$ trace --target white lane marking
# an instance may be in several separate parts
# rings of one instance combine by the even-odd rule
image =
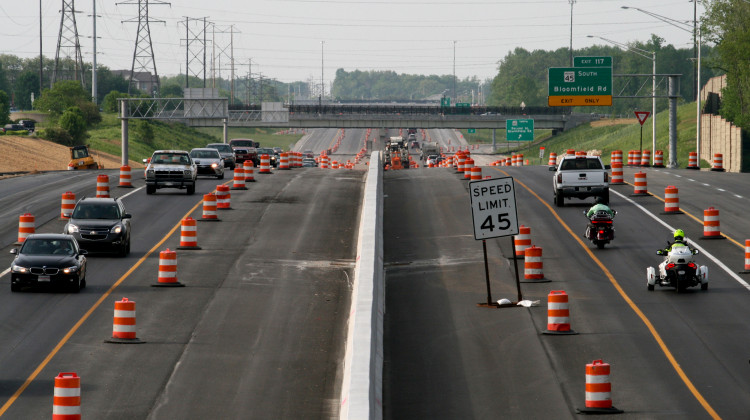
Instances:
[[[0,277],[1,277],[10,272],[10,268],[8,268],[5,270],[1,273],[0,272]]]
[[[710,187],[710,184],[706,183],[701,184],[708,187]]]
[[[691,245],[712,261],[730,276],[748,290],[750,290],[750,285],[741,278],[723,263],[704,249],[698,245],[695,241],[691,241]],[[675,230],[675,228],[669,225],[637,203],[624,195],[614,190],[609,190],[624,199],[638,208],[647,215],[665,227],[671,232]]]
[[[686,178],[690,181],[693,182],[695,182],[695,179],[690,178]]]
[[[740,199],[744,198],[743,196],[736,194],[733,195],[737,198],[741,198]]]
[[[725,192],[726,190],[721,188],[717,188],[717,191]]]

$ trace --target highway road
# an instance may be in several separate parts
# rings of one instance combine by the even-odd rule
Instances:
[[[54,376],[61,372],[75,372],[82,378],[83,417],[115,419],[230,418],[337,418],[343,358],[364,171],[302,168],[256,176],[246,191],[232,191],[232,210],[219,211],[221,222],[198,222],[199,250],[178,250],[178,278],[185,288],[155,288],[159,251],[179,244],[179,221],[187,215],[201,219],[200,198],[222,181],[201,177],[195,196],[166,189],[148,197],[137,175],[134,190],[117,188],[115,171],[53,172],[0,180],[0,328],[2,372],[0,376],[0,418],[50,418]],[[520,284],[523,298],[541,303],[529,308],[486,309],[476,305],[487,300],[481,242],[473,239],[467,182],[447,168],[388,171],[384,174],[386,302],[382,406],[386,418],[573,418],[584,405],[585,365],[599,359],[611,365],[612,399],[624,418],[746,418],[750,408],[750,335],[749,276],[743,275],[744,241],[750,234],[744,210],[750,202],[750,179],[744,174],[647,168],[648,188],[655,196],[631,197],[633,185],[612,186],[611,204],[617,211],[615,241],[600,251],[581,237],[587,221],[581,214],[593,201],[570,200],[561,208],[552,206],[551,174],[545,166],[484,168],[483,175],[514,177],[519,222],[531,228],[532,243],[543,248],[545,282]],[[7,272],[20,213],[34,213],[38,232],[61,232],[60,199],[64,191],[93,195],[97,173],[110,174],[113,195],[121,196],[134,221],[132,253],[125,258],[90,255],[87,287],[79,294],[38,291],[11,294]],[[680,295],[665,287],[647,292],[645,270],[661,261],[654,251],[664,245],[678,226],[701,251],[698,260],[710,268],[710,289],[693,288]],[[487,240],[493,300],[517,298],[510,237]],[[105,343],[112,333],[113,303],[125,297],[137,302],[137,333],[142,345]],[[571,325],[578,335],[546,335],[546,297],[551,290],[564,290],[570,297]],[[339,130],[314,130],[294,148],[319,152],[336,144]],[[720,210],[721,229],[728,239],[702,240],[702,211],[712,205]],[[336,153],[346,160],[363,146],[367,130],[348,129]],[[661,215],[665,186],[678,186],[682,215]],[[463,142],[453,131],[430,130],[426,133],[446,147]],[[486,165],[496,157],[477,155],[474,159]],[[625,168],[625,180],[632,183],[635,169]],[[523,260],[517,262],[523,279]]]
[[[487,300],[481,242],[474,240],[467,185],[452,169],[429,169],[413,171],[390,171],[385,174],[385,240],[386,294],[384,382],[384,418],[571,418],[585,405],[585,365],[599,359],[611,365],[612,403],[627,418],[746,418],[750,410],[750,312],[747,276],[735,274],[744,268],[744,239],[750,237],[744,209],[748,204],[748,175],[684,170],[646,169],[650,190],[662,199],[665,185],[678,185],[682,215],[661,215],[665,204],[656,197],[631,197],[633,185],[612,186],[611,206],[617,210],[615,241],[600,251],[582,237],[587,222],[582,213],[594,200],[570,200],[561,209],[552,205],[551,174],[544,166],[483,168],[483,175],[514,177],[519,223],[531,228],[532,244],[543,248],[543,272],[549,282],[521,283],[522,298],[540,302],[539,307],[490,309],[476,305]],[[694,287],[681,295],[666,287],[647,292],[645,270],[661,261],[654,251],[665,245],[675,227],[685,229],[688,239],[702,250],[698,261],[709,266],[710,284],[707,292]],[[487,240],[493,299],[517,300],[511,238]],[[565,291],[570,298],[571,326],[577,335],[545,335],[547,321],[546,300],[551,290]],[[720,209],[721,231],[732,239],[702,240],[702,210],[712,206]],[[624,178],[632,183],[634,169],[626,169]],[[518,263],[523,281],[523,260]]]

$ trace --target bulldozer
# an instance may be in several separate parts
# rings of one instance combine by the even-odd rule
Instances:
[[[70,147],[71,158],[67,168],[68,170],[91,169],[100,169],[101,167],[89,153],[88,145],[80,145],[76,146]]]

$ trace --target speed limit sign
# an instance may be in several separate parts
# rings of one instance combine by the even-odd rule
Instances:
[[[515,235],[519,234],[517,211],[516,207],[514,182],[512,177],[505,177],[474,181],[469,183],[474,230],[474,235],[476,240]]]

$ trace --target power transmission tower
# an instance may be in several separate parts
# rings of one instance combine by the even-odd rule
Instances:
[[[85,87],[83,72],[83,64],[77,27],[75,16],[76,11],[75,8],[75,0],[62,0],[61,19],[55,58],[55,64],[53,72],[51,85],[53,86],[58,79],[63,79],[62,75],[60,59],[61,50],[64,50],[64,62],[70,65],[73,60],[73,76],[72,80],[80,80],[83,87]],[[74,56],[75,57],[71,58],[71,48]]]
[[[159,77],[157,72],[149,26],[149,22],[166,23],[162,20],[153,20],[149,18],[149,3],[160,5],[166,4],[171,6],[172,4],[158,0],[132,0],[125,2],[117,3],[117,5],[124,4],[138,4],[139,14],[137,19],[132,19],[121,22],[138,22],[138,27],[136,41],[129,81],[128,92],[130,94],[137,80],[145,85],[152,91],[148,94],[154,95],[158,93],[160,89],[160,84]],[[148,81],[140,80],[135,76],[142,77],[147,73],[150,76]]]
[[[222,68],[221,64],[222,58],[229,62],[230,78],[230,104],[234,103],[235,92],[234,83],[234,72],[235,64],[233,50],[233,44],[234,34],[239,33],[232,24],[228,27],[219,27],[213,24],[212,32],[214,57],[212,59],[213,67],[212,69],[214,88],[216,83],[216,70],[220,71],[217,78],[221,79],[221,72]],[[220,39],[217,41],[217,33]],[[227,33],[230,37],[227,39]],[[218,48],[218,54],[216,50]]]
[[[185,17],[185,21],[181,22],[185,27],[186,38],[184,39],[186,48],[185,87],[189,88],[189,75],[203,80],[203,88],[206,88],[206,48],[207,22],[205,17],[200,19]]]

